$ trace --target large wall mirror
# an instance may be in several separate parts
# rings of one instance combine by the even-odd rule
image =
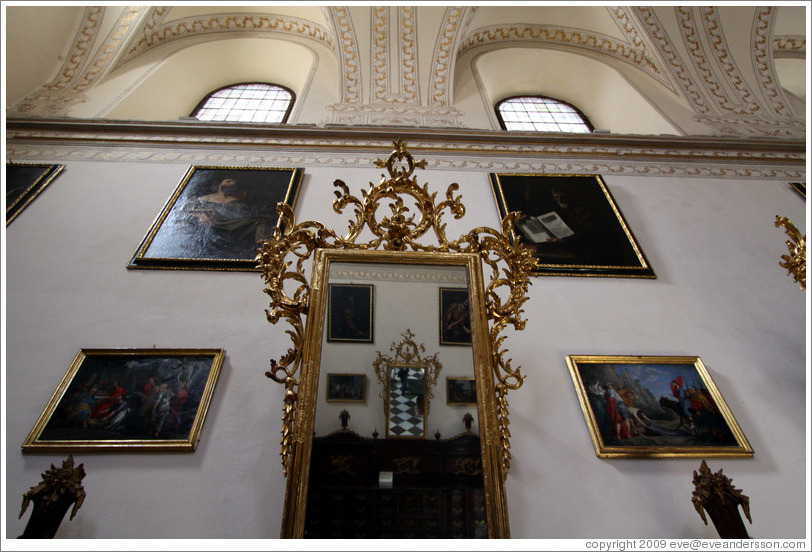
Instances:
[[[288,206],[278,206],[284,225],[271,239],[260,243],[259,261],[271,301],[268,318],[271,323],[285,320],[294,345],[266,374],[286,387],[282,433],[282,464],[288,480],[281,536],[291,538],[507,538],[509,530],[505,482],[510,456],[506,393],[521,386],[524,378],[504,357],[502,329],[509,325],[522,330],[521,308],[535,261],[530,252],[516,244],[512,232],[517,213],[507,215],[501,231],[479,227],[458,240],[448,241],[441,218],[445,210],[460,218],[465,212],[452,184],[441,204],[411,173],[424,162],[415,162],[400,140],[388,160],[376,162],[390,174],[356,199],[340,180],[336,211],[354,205],[356,218],[343,238],[316,222],[296,223]],[[421,245],[419,238],[432,228],[440,245]],[[364,226],[377,236],[367,243],[357,241]],[[475,382],[467,395],[459,384]],[[390,211],[379,218],[378,208]]]

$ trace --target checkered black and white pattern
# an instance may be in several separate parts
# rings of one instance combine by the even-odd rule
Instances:
[[[402,382],[397,378],[393,378],[390,388],[390,405],[389,434],[397,436],[424,436],[424,418],[422,412],[418,412],[418,401],[424,398],[413,393],[414,390],[422,388],[422,378],[416,377],[423,374],[418,371],[410,368],[407,381],[406,390],[404,394]]]

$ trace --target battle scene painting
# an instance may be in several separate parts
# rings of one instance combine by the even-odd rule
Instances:
[[[79,353],[23,446],[23,452],[66,450],[119,450],[137,448],[168,450],[194,450],[197,443],[224,357],[224,351],[217,349],[181,349],[167,350],[145,349],[82,349]]]
[[[699,357],[568,356],[567,361],[597,454],[601,457],[752,456],[753,451]]]

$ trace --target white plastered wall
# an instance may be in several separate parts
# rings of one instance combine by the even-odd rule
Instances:
[[[806,233],[805,202],[783,181],[605,175],[606,182],[659,278],[652,280],[605,278],[534,278],[526,308],[527,329],[511,334],[505,345],[527,379],[522,388],[509,394],[513,458],[506,485],[513,538],[716,538],[713,526],[705,526],[691,504],[692,476],[702,459],[602,460],[595,455],[565,361],[568,354],[700,355],[756,453],[752,459],[708,458],[711,470],[722,469],[750,499],[753,522],[747,530],[757,538],[803,538],[806,520],[807,400],[805,308],[807,297],[777,263],[786,250],[784,233],[772,225],[776,214],[786,215]],[[65,454],[22,455],[20,447],[80,347],[223,347],[227,355],[196,452],[185,454],[75,454],[76,461],[85,465],[87,498],[74,520],[62,522],[58,538],[277,538],[286,486],[278,458],[283,387],[264,377],[271,358],[278,358],[291,346],[283,328],[267,324],[263,310],[268,305],[260,276],[256,273],[128,270],[124,267],[188,166],[188,162],[136,162],[68,160],[61,176],[7,228],[6,268],[5,461],[6,534],[12,538],[22,533],[30,513],[17,520],[23,493],[40,481],[40,474]],[[320,220],[342,233],[350,216],[332,212],[332,180],[342,178],[356,195],[382,172],[365,167],[307,167],[296,211],[298,220]],[[418,178],[442,194],[449,183],[457,181],[468,213],[461,221],[448,220],[450,237],[475,227],[499,225],[485,172],[422,170]]]

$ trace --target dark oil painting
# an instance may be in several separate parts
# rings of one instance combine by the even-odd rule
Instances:
[[[270,237],[279,223],[277,204],[282,203],[294,206],[302,175],[302,169],[238,167],[211,167],[193,166],[188,171],[147,234],[131,260],[127,268],[191,268],[217,270],[257,270],[255,258],[258,241]]]
[[[440,345],[472,345],[470,309],[470,302],[467,288],[439,288],[440,314]]]
[[[223,350],[106,350],[82,349],[22,449],[27,452],[51,448],[89,450],[114,446],[162,445],[160,448],[194,450],[219,373],[224,354]]]
[[[65,165],[49,164],[21,163],[6,163],[6,184],[5,188],[6,206],[6,225],[8,226],[54,179],[63,169]]]
[[[523,215],[517,222],[517,236],[519,241],[530,246],[538,260],[535,275],[596,276],[656,278],[654,273],[604,182],[599,175],[508,174],[490,174],[490,179],[499,214],[503,218],[510,212],[519,211]]]
[[[330,283],[328,287],[328,319],[327,342],[342,342],[373,343],[373,286],[364,284],[338,284]]]
[[[476,382],[474,378],[466,377],[457,378],[447,377],[447,404],[452,405],[477,405],[476,388]]]
[[[366,376],[363,374],[328,374],[327,387],[327,401],[332,402],[357,402],[362,403],[366,401]]]
[[[681,455],[752,456],[752,450],[699,357],[605,357],[569,356],[567,360],[598,456],[677,456]]]

